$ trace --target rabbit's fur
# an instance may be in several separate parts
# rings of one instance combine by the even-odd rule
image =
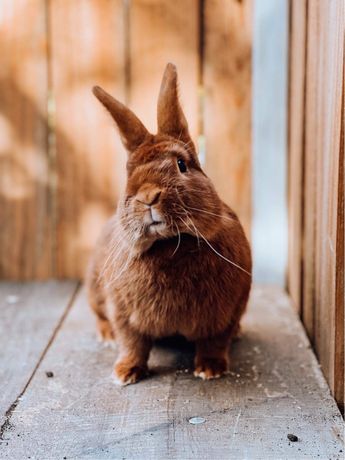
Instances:
[[[178,100],[176,67],[168,63],[163,77],[158,104],[158,134],[152,135],[131,111],[98,87],[93,92],[114,118],[128,153],[126,190],[119,202],[115,215],[107,222],[92,257],[87,278],[89,301],[97,317],[98,331],[104,340],[116,338],[119,348],[119,354],[115,367],[115,376],[120,384],[134,383],[146,374],[149,354],[154,339],[179,334],[196,343],[195,375],[207,379],[221,376],[228,369],[228,350],[230,342],[239,329],[239,322],[247,304],[251,283],[251,251],[242,227],[236,215],[218,196],[210,180],[201,169],[196,152],[188,131],[188,126]]]

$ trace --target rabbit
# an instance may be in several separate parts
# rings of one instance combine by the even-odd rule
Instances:
[[[235,213],[219,197],[211,181],[202,170],[178,96],[177,69],[170,62],[166,67],[160,89],[157,111],[158,133],[151,135],[132,111],[97,86],[93,87],[93,93],[109,112],[116,123],[124,145],[128,153],[126,189],[119,202],[115,213],[106,224],[91,258],[86,280],[89,302],[96,316],[98,332],[102,340],[116,340],[119,351],[114,370],[115,379],[121,386],[134,383],[148,375],[148,360],[151,348],[156,339],[180,334],[195,344],[194,375],[203,379],[214,379],[226,373],[229,365],[229,345],[239,329],[239,323],[247,305],[252,279],[251,250],[243,229]]]

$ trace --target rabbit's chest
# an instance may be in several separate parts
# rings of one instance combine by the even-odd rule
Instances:
[[[130,267],[119,280],[120,285],[118,291],[121,296],[116,303],[130,325],[141,333],[156,337],[162,337],[176,334],[180,334],[191,339],[215,334],[223,330],[227,327],[238,307],[238,301],[242,296],[243,288],[239,282],[237,274],[232,266],[224,263],[223,259],[212,253],[208,245],[191,241],[191,248],[179,248],[179,252],[172,256],[175,247],[171,247],[165,254],[148,253],[141,261]],[[232,254],[226,254],[230,259]]]
[[[224,309],[224,303],[219,296],[215,299],[215,293],[210,286],[210,279],[204,279],[197,276],[171,277],[157,274],[150,279],[146,279],[144,284],[142,280],[132,283],[132,296],[128,300],[129,324],[142,333],[157,337],[162,337],[177,334],[192,338],[208,335],[210,331],[222,330],[228,324],[231,313],[229,302]]]

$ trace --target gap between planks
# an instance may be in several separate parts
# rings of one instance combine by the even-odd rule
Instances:
[[[58,309],[57,316],[52,315],[50,319],[52,323],[42,324],[52,328],[51,336],[49,329],[47,336],[38,341],[38,346],[42,346],[43,352],[38,348],[31,362],[31,368],[26,375],[26,379],[22,383],[22,388],[15,399],[4,413],[0,413],[1,418],[0,435],[0,442],[2,441],[7,430],[11,428],[11,418],[13,413],[33,378],[46,354],[63,324],[76,297],[80,287],[80,282],[48,282],[43,286],[54,286],[63,287],[67,286],[68,293],[62,292],[61,304],[57,305]],[[0,314],[2,316],[6,304],[14,304],[12,308],[22,308],[16,303],[22,298],[26,298],[25,289],[31,285],[42,286],[42,283],[24,283],[2,282],[0,290],[2,300]],[[19,371],[22,364],[24,366],[24,360],[28,357],[24,354],[19,354],[21,355],[12,357],[17,359],[16,363]],[[2,332],[2,342],[6,340],[6,334],[4,330]],[[35,308],[35,301],[29,303],[28,308],[32,307]],[[6,400],[1,405],[1,411],[3,411],[6,403]],[[16,324],[16,312],[11,312],[14,316],[14,324]],[[14,338],[20,343],[20,336]],[[2,343],[2,347],[6,350],[6,345]],[[37,332],[29,329],[27,332]],[[59,302],[60,298],[54,299]],[[34,340],[38,340],[36,335]],[[29,313],[27,318],[30,320]],[[16,331],[10,331],[11,334]],[[15,296],[12,292],[16,292]]]

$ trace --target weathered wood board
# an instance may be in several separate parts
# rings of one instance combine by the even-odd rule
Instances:
[[[53,252],[52,230],[50,216],[52,204],[52,195],[50,169],[50,161],[47,148],[48,138],[47,107],[48,84],[47,63],[47,42],[44,5],[44,0],[18,1],[5,0],[1,2],[0,13],[0,52],[1,56],[0,75],[0,262],[0,277],[10,279],[36,279],[52,276]]]
[[[288,202],[289,218],[288,282],[288,289],[297,312],[302,313],[302,276],[303,226],[304,222],[303,207],[303,175],[305,131],[304,127],[305,107],[306,51],[307,15],[307,0],[292,0],[290,11],[291,16],[290,21],[291,26],[290,37],[290,58],[289,109],[290,113],[289,130]]]
[[[296,305],[300,309],[303,322],[314,346],[325,376],[340,407],[344,406],[344,206],[344,168],[343,164],[344,146],[344,57],[345,5],[342,0],[309,2],[307,8],[304,1],[291,1],[290,96],[290,132],[289,155],[290,162],[289,179],[290,218],[289,291]]]
[[[250,236],[251,212],[251,111],[252,49],[252,0],[247,0],[239,2],[223,0],[207,0],[205,4],[204,19],[205,23],[203,75],[204,93],[204,130],[206,146],[206,169],[222,198],[238,213],[248,236]]]
[[[332,392],[335,387],[335,353],[341,353],[345,343],[336,343],[336,302],[340,295],[344,296],[344,289],[337,294],[336,273],[340,265],[339,259],[344,256],[337,253],[337,228],[340,218],[341,212],[338,208],[339,175],[341,143],[341,134],[343,78],[343,72],[345,53],[344,46],[345,24],[345,3],[341,1],[331,2],[319,2],[317,10],[317,41],[319,50],[317,76],[310,76],[311,82],[317,85],[318,92],[317,99],[317,111],[315,115],[317,129],[321,132],[316,152],[317,156],[317,200],[315,266],[315,335],[314,339],[317,355]]]
[[[192,360],[191,350],[156,347],[150,360],[154,376],[133,386],[119,387],[113,384],[110,374],[116,352],[97,343],[93,320],[83,293],[80,295],[13,414],[10,420],[11,428],[3,433],[0,455],[1,459],[38,458],[61,459],[154,459],[224,459],[234,458],[267,459],[300,459],[305,458],[340,459],[344,448],[342,439],[344,424],[320,371],[302,327],[285,294],[278,289],[256,288],[252,293],[249,311],[244,321],[243,338],[233,345],[231,371],[227,378],[206,382],[194,378],[188,368]],[[205,422],[194,425],[189,422],[192,417],[202,417]],[[299,442],[288,442],[288,433],[298,436]],[[55,373],[49,380],[44,373],[49,370]]]
[[[338,209],[337,240],[336,249],[337,255],[336,278],[335,321],[335,349],[334,366],[335,370],[334,381],[334,396],[344,416],[345,410],[345,386],[344,382],[345,378],[345,294],[344,296],[345,288],[345,158],[345,66],[345,61],[344,59],[342,106],[340,145],[339,163],[338,194]]]
[[[172,0],[137,0],[129,3],[128,20],[128,58],[129,62],[128,75],[128,102],[130,106],[143,122],[149,131],[157,133],[157,99],[164,70],[167,63],[172,62],[177,66],[180,84],[180,98],[189,126],[190,132],[195,142],[197,141],[198,127],[198,112],[199,44],[199,24],[198,1]]]
[[[92,94],[91,89],[97,83],[123,102],[125,87],[124,62],[124,3],[120,0],[109,1],[105,0],[73,1],[50,2],[49,12],[51,43],[51,60],[50,64],[54,104],[53,113],[55,138],[54,165],[57,179],[56,186],[56,223],[57,253],[56,268],[57,276],[61,278],[83,278],[90,250],[93,246],[105,221],[114,211],[117,199],[125,177],[125,164],[126,156],[113,122],[110,117]]]
[[[314,345],[325,376],[340,406],[344,406],[344,257],[343,162],[344,141],[341,134],[344,122],[343,90],[344,86],[344,52],[345,6],[342,0],[309,3],[306,10],[302,2],[292,2],[291,30],[290,119],[290,235],[289,290],[295,302],[300,309],[303,321],[311,340]]]
[[[24,284],[5,282],[0,283],[0,419],[0,426],[6,421],[6,413],[16,401],[25,388],[40,361],[49,342],[53,336],[77,289],[77,283],[72,281],[58,283],[53,281],[46,283],[28,283]]]

